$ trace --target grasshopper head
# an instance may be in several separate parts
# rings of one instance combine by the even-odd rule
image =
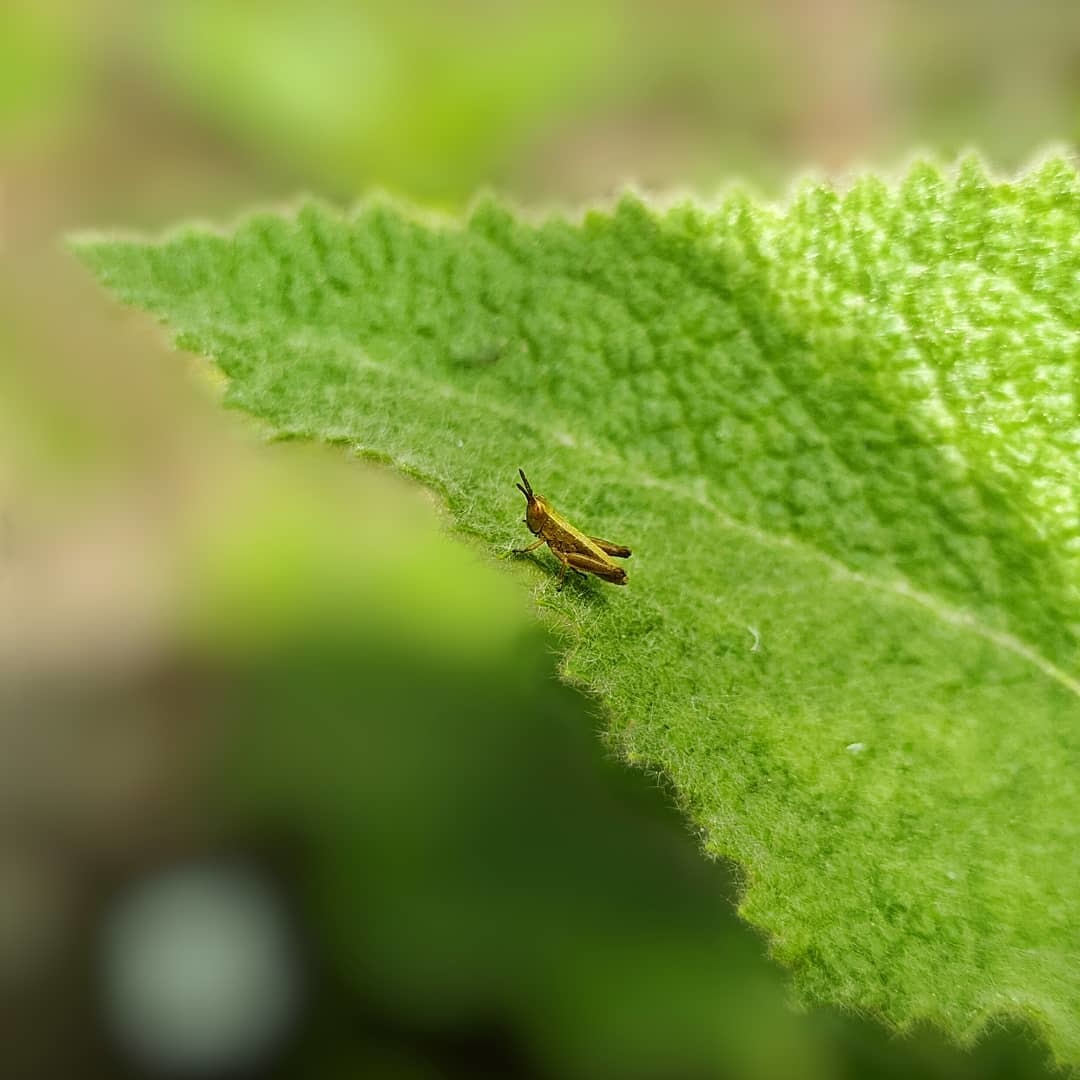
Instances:
[[[542,496],[535,495],[523,471],[519,467],[519,472],[522,482],[516,485],[527,499],[525,522],[530,531],[535,535],[539,534],[548,515],[548,506]]]

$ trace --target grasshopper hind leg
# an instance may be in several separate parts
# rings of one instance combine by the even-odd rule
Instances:
[[[565,553],[557,549],[552,548],[553,554],[557,557],[561,564],[559,579],[557,587],[557,591],[562,591],[565,583],[566,574],[568,569],[583,577],[586,576],[584,571],[574,565],[574,555]]]
[[[624,569],[609,562],[596,559],[589,555],[576,552],[569,552],[564,555],[566,565],[572,569],[582,574],[591,573],[604,580],[614,584],[626,584],[627,577]]]
[[[594,543],[608,556],[622,559],[629,558],[632,553],[629,548],[598,537],[590,537],[590,540]]]

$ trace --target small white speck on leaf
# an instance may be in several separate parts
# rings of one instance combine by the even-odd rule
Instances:
[[[750,651],[755,652],[759,651],[760,643],[760,634],[756,627],[752,626],[747,626],[747,629],[753,638],[753,642]]]
[[[464,444],[463,440],[459,439],[458,441],[457,439],[457,447],[459,448],[463,448]]]
[[[854,742],[844,747],[848,752],[854,754],[860,754],[865,748],[865,744],[861,742]]]

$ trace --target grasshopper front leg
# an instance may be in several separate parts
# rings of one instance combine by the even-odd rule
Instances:
[[[546,542],[544,538],[540,538],[526,548],[520,549],[512,549],[512,553],[515,555],[522,555],[531,552]]]

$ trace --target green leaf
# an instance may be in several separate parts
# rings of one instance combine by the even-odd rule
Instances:
[[[929,1019],[967,1043],[993,1019],[1022,1016],[1042,1031],[1058,1060],[1080,1065],[1080,677],[1079,386],[1080,182],[1068,164],[1054,159],[1013,183],[992,182],[973,159],[948,175],[920,163],[894,188],[868,176],[845,193],[807,183],[780,209],[732,193],[710,209],[686,203],[661,212],[632,197],[580,220],[527,221],[489,200],[463,222],[427,220],[406,208],[371,202],[347,218],[310,203],[291,216],[253,215],[229,235],[188,227],[161,241],[83,239],[80,254],[122,298],[166,319],[183,347],[214,359],[228,378],[228,400],[284,435],[345,441],[416,476],[442,492],[460,526],[502,552],[526,539],[516,467],[572,521],[634,549],[625,590],[587,579],[556,593],[556,563],[546,554],[515,571],[533,581],[538,603],[565,632],[564,672],[607,705],[611,741],[630,759],[669,774],[708,851],[733,858],[745,871],[744,917],[765,930],[803,997],[871,1011],[902,1027]]]

